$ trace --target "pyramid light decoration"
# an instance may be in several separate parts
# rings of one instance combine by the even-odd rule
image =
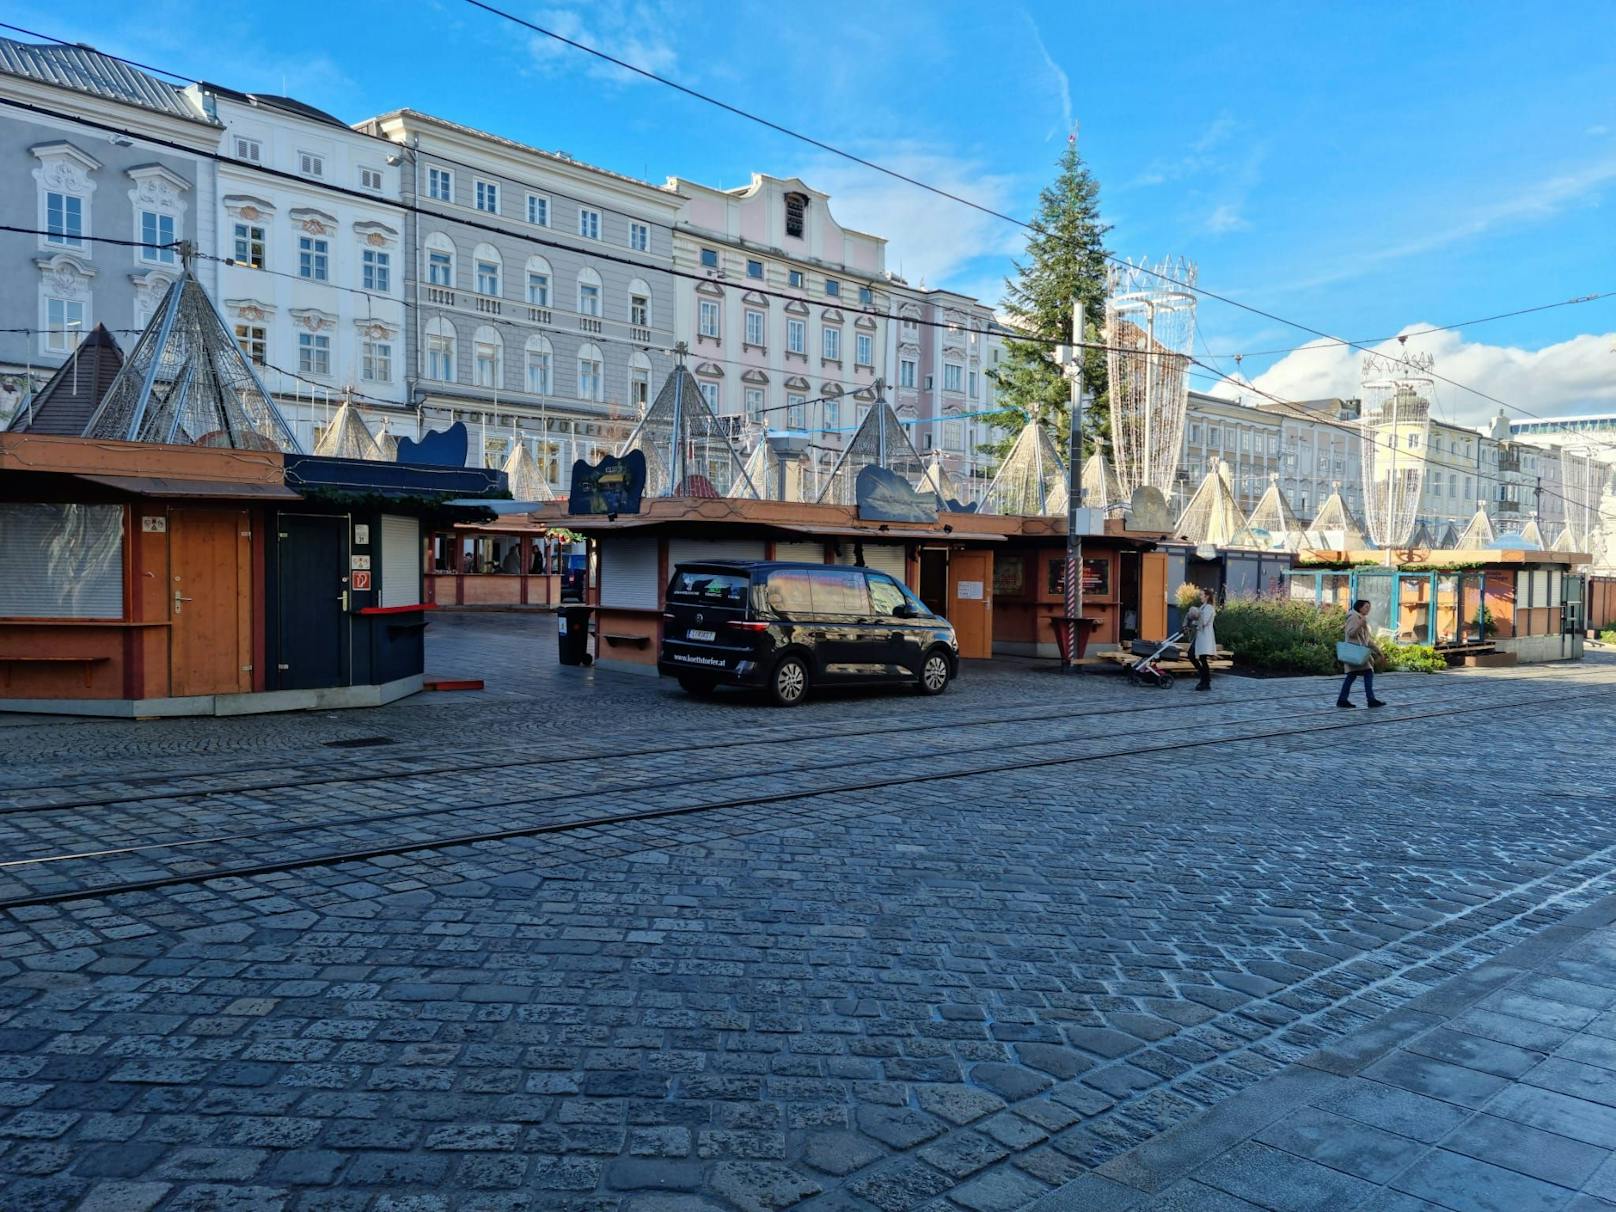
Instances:
[[[1271,474],[1269,486],[1248,519],[1248,524],[1253,531],[1267,532],[1271,545],[1289,551],[1298,551],[1306,544],[1305,526],[1295,513],[1279,484],[1279,476]]]
[[[713,414],[695,378],[683,361],[685,349],[682,343],[677,348],[679,358],[654,401],[617,452],[619,456],[637,448],[645,455],[647,467],[645,497],[695,497],[714,498],[727,496],[757,499],[759,495],[720,420]]]
[[[1450,520],[1445,526],[1435,546],[1443,550],[1456,550],[1459,546],[1459,533],[1455,525]]]
[[[1497,536],[1491,520],[1486,511],[1484,502],[1478,502],[1478,508],[1458,540],[1457,547],[1461,550],[1477,550],[1486,548],[1494,543]]]
[[[345,399],[315,444],[314,455],[349,459],[378,461],[384,459],[381,450],[349,399]]]
[[[374,437],[381,458],[385,461],[397,461],[398,439],[390,431],[388,418],[384,417],[379,428]]]
[[[1248,543],[1254,541],[1245,533],[1248,524],[1239,506],[1231,485],[1229,464],[1220,460],[1216,468],[1209,472],[1187,504],[1175,529],[1180,536],[1197,545],[1232,546],[1238,536]]]
[[[302,453],[300,445],[272,398],[189,267],[189,252],[185,271],[171,285],[85,429],[84,437],[158,443]]]
[[[1307,533],[1308,545],[1314,549],[1346,551],[1363,549],[1367,543],[1361,527],[1341,495],[1341,483],[1337,481],[1332,483],[1332,493],[1321,506]]]
[[[818,503],[851,506],[857,505],[856,485],[859,473],[870,465],[889,469],[913,485],[926,472],[925,462],[911,444],[901,422],[880,394],[834,466],[818,496]]]
[[[1081,481],[1084,505],[1102,510],[1125,501],[1116,473],[1102,452],[1097,449],[1082,466]]]
[[[1139,487],[1152,486],[1169,498],[1182,454],[1182,439],[1187,400],[1187,376],[1195,331],[1196,297],[1193,291],[1197,269],[1191,261],[1168,259],[1153,267],[1143,263],[1113,264],[1108,273],[1106,308],[1107,354],[1113,449],[1121,499],[1128,500]]]
[[[952,478],[943,464],[941,453],[934,451],[930,462],[915,487],[917,492],[924,493],[929,492],[935,494],[941,502],[958,501],[963,503],[965,499],[960,493]]]
[[[1065,466],[1047,429],[1036,414],[1027,422],[984,493],[980,512],[1014,516],[1060,515],[1067,511],[1068,495]]]
[[[1410,548],[1417,548],[1428,549],[1438,546],[1429,528],[1422,519],[1417,525],[1406,546]]]
[[[1426,474],[1433,379],[1430,373],[1434,361],[1430,354],[1404,355],[1395,359],[1370,353],[1362,364],[1361,458],[1365,508],[1370,537],[1380,548],[1406,547],[1414,529]]]
[[[514,500],[524,502],[542,502],[554,500],[555,495],[539,465],[530,452],[526,441],[519,437],[513,444],[503,468],[511,495]]]
[[[1534,544],[1540,549],[1546,548],[1546,543],[1537,516],[1533,515],[1521,529],[1520,537],[1524,542]]]

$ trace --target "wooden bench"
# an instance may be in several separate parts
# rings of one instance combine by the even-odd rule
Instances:
[[[608,645],[616,647],[631,647],[641,649],[646,648],[650,642],[651,637],[647,635],[634,635],[612,634],[608,633],[603,635]]]
[[[83,671],[83,684],[88,689],[91,685],[92,666],[112,660],[109,656],[0,656],[0,665],[4,670],[3,677],[0,677],[0,686],[9,687],[11,683],[11,672],[13,664],[81,664]]]

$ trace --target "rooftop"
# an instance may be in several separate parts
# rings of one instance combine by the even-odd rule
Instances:
[[[198,123],[216,125],[189,102],[180,88],[110,57],[86,45],[31,44],[0,38],[0,72],[100,97]]]

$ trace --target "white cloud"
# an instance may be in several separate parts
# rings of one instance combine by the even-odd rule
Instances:
[[[1232,231],[1248,229],[1251,225],[1241,214],[1239,205],[1235,203],[1222,203],[1216,207],[1206,219],[1205,226],[1208,231],[1215,234],[1222,234]]]
[[[662,76],[672,74],[679,64],[675,46],[655,34],[679,27],[672,6],[660,0],[596,0],[586,6],[546,9],[537,14],[535,23],[577,43],[612,54],[616,58]],[[563,73],[577,71],[599,80],[622,84],[645,82],[643,77],[589,55],[547,36],[535,34],[528,41],[531,58],[542,70]]]
[[[806,183],[829,194],[832,214],[842,225],[888,238],[887,267],[917,285],[923,277],[928,286],[954,285],[950,277],[980,256],[1015,256],[1023,250],[1025,230],[951,200],[847,162],[823,160],[806,165],[797,173]],[[978,164],[912,143],[876,149],[869,158],[899,172],[1004,213],[1016,214],[1016,190],[1013,178],[988,172]]]
[[[1592,137],[1601,137],[1610,133],[1610,128],[1602,124],[1598,124],[1590,126],[1586,129],[1585,133]]]
[[[1060,107],[1060,123],[1045,134],[1046,141],[1058,134],[1063,135],[1072,131],[1074,114],[1069,77],[1051,56],[1041,36],[1036,22],[1026,9],[1019,10],[1031,34],[1033,43],[1050,81],[1052,91]]]
[[[1616,410],[1616,333],[1585,334],[1535,350],[1467,341],[1456,331],[1409,336],[1407,351],[1433,354],[1436,374],[1505,402],[1511,417],[1568,415]],[[1286,400],[1359,396],[1363,353],[1350,347],[1314,342],[1281,358],[1252,381],[1254,388]],[[1479,425],[1498,412],[1499,405],[1469,390],[1438,380],[1434,388],[1437,416],[1462,424]],[[1243,383],[1228,377],[1207,391],[1231,398],[1241,394]],[[1396,357],[1401,347],[1395,338],[1373,347],[1376,352]],[[1418,324],[1405,327],[1405,334],[1429,326]]]

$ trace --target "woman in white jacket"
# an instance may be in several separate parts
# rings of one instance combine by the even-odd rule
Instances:
[[[1199,673],[1200,679],[1195,689],[1199,691],[1209,691],[1211,687],[1210,659],[1217,652],[1214,622],[1216,613],[1213,589],[1202,589],[1202,603],[1193,609],[1196,625],[1191,654],[1191,658]]]

